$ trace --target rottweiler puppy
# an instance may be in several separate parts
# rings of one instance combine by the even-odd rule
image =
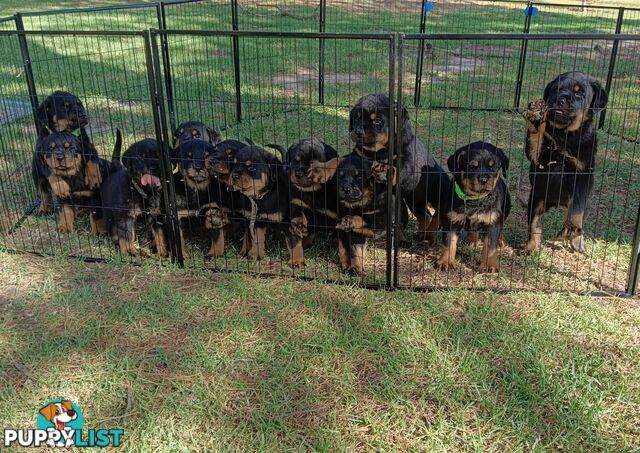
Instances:
[[[224,227],[230,222],[228,217],[232,210],[233,204],[233,196],[226,181],[221,181],[218,177],[214,167],[221,169],[218,157],[220,153],[211,143],[198,139],[183,141],[174,152],[173,162],[177,164],[178,172],[174,174],[174,184],[176,191],[176,201],[179,211],[179,218],[196,217],[204,219],[204,226],[211,234],[212,243],[207,256],[218,258],[224,256]],[[228,180],[228,171],[224,177]],[[226,157],[226,152],[222,152]]]
[[[86,208],[90,210],[90,217],[91,233],[97,234],[106,232],[101,207],[100,195],[98,190],[87,183],[86,174],[87,162],[82,151],[87,146],[81,138],[67,131],[49,133],[48,128],[42,128],[39,135],[37,148],[32,157],[32,176],[41,200],[40,213],[50,213],[54,208],[53,197],[57,198],[60,202],[56,207],[56,213],[58,218],[57,227],[58,231],[64,233],[70,233],[74,231],[75,221],[80,211]],[[98,159],[95,163],[98,169],[101,180],[109,172],[110,164],[106,160]],[[121,135],[118,129],[114,154],[119,154],[119,148],[121,144]]]
[[[36,110],[39,125],[38,129],[47,128],[52,132],[69,132],[81,139],[83,146],[81,151],[84,158],[84,175],[86,185],[91,189],[98,189],[101,182],[101,169],[98,154],[85,129],[88,124],[88,117],[82,101],[74,94],[64,91],[55,91],[40,104]],[[47,199],[42,199],[41,212],[51,212],[52,208]]]
[[[337,216],[337,207],[338,203],[336,183],[333,177],[338,165],[338,154],[335,149],[316,138],[307,138],[296,141],[287,150],[278,145],[267,145],[280,150],[284,157],[284,171],[288,176],[290,184],[290,215],[291,219],[290,232],[301,240],[309,237],[309,228],[313,232],[320,230],[330,231],[335,227]],[[330,171],[321,171],[325,169]]]
[[[485,235],[480,267],[480,272],[499,272],[498,247],[501,240],[503,225],[511,210],[511,201],[505,180],[508,170],[509,160],[502,150],[487,142],[478,141],[459,148],[448,160],[448,166],[454,178],[448,190],[443,227],[443,249],[436,266],[442,271],[454,267],[458,241],[461,234],[465,233],[475,236],[478,232]]]
[[[137,219],[143,217],[151,230],[154,248],[159,256],[165,257],[169,255],[169,249],[165,231],[161,206],[160,156],[162,151],[157,141],[153,139],[145,139],[131,145],[122,156],[122,166],[118,166],[106,179],[101,187],[101,192],[103,207],[107,221],[107,230],[114,242],[118,244],[120,252],[123,256],[137,256],[138,252],[135,243],[135,225]]]
[[[427,148],[415,135],[411,126],[407,110],[403,108],[403,120],[401,128],[402,140],[401,147],[397,152],[400,157],[398,180],[401,190],[403,200],[418,220],[418,240],[435,241],[441,218],[440,205],[449,184],[449,176],[435,160]],[[389,141],[389,126],[391,119],[391,105],[388,96],[382,93],[376,93],[363,96],[351,110],[349,126],[350,136],[355,145],[354,152],[374,161],[387,162]],[[375,176],[383,182],[387,175],[375,170]],[[378,167],[385,172],[387,167]]]
[[[367,242],[367,238],[373,238],[376,232],[385,230],[387,223],[386,213],[388,208],[387,193],[395,184],[397,171],[394,167],[392,171],[393,176],[389,185],[385,182],[381,183],[375,175],[377,168],[375,163],[357,154],[353,153],[345,158],[339,158],[339,164],[337,168],[337,187],[339,203],[336,229],[338,230],[338,248],[341,271],[359,275],[364,272],[364,264]]]
[[[250,223],[245,233],[240,254],[246,256],[260,260],[265,256],[265,242],[267,228],[284,231],[289,255],[289,266],[296,267],[304,265],[304,260],[301,243],[284,226],[290,222],[289,209],[289,184],[286,176],[282,168],[282,162],[259,146],[249,145],[236,152],[231,164],[231,174],[232,188],[242,194],[249,203],[249,209],[239,209],[240,214]]]
[[[39,121],[39,129],[46,127],[52,132],[61,132],[65,131],[72,132],[88,125],[88,117],[82,101],[75,95],[71,93],[63,91],[55,91],[44,100],[38,107],[36,111],[37,117]]]
[[[173,137],[173,148],[176,149],[183,143],[189,140],[198,139],[208,142],[215,145],[220,142],[220,135],[212,128],[199,121],[188,121],[179,125],[174,132]]]
[[[529,240],[525,249],[530,252],[540,249],[542,240],[542,218],[544,213],[555,206],[565,208],[567,212],[564,226],[558,234],[558,239],[568,241],[576,252],[585,252],[583,229],[584,216],[593,186],[595,159],[597,148],[597,134],[593,122],[594,114],[605,109],[608,101],[608,94],[596,79],[581,72],[568,72],[558,76],[545,87],[542,100],[533,101],[524,115],[527,122],[526,156],[530,161],[529,177],[531,185],[528,207]]]

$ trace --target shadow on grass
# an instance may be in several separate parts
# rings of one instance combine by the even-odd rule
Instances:
[[[624,449],[633,434],[614,426],[604,431],[598,421],[606,414],[616,420],[604,403],[614,395],[628,398],[610,367],[636,367],[624,353],[614,358],[595,347],[583,348],[572,336],[589,334],[576,329],[565,311],[574,299],[522,297],[518,300],[459,292],[443,293],[426,297],[410,293],[387,293],[278,280],[257,280],[240,276],[195,275],[177,271],[60,263],[50,266],[43,262],[26,263],[17,256],[5,260],[23,268],[10,278],[8,287],[16,288],[3,307],[0,328],[5,339],[0,349],[1,369],[8,378],[2,388],[0,417],[12,423],[31,421],[39,403],[60,394],[72,396],[84,410],[89,426],[125,426],[130,448],[138,452],[170,442],[178,448],[234,446],[241,449],[297,449],[462,448],[471,445],[497,449],[546,448]],[[122,419],[128,386],[133,390],[133,411]],[[17,274],[41,280],[35,285]]]

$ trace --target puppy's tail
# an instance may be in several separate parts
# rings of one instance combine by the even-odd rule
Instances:
[[[265,146],[269,148],[277,150],[280,154],[280,160],[283,161],[284,161],[284,157],[287,151],[285,147],[281,145],[277,144],[266,144]]]
[[[122,141],[122,135],[120,130],[116,128],[116,141],[114,147],[114,148],[111,159],[112,163],[120,163],[121,159]]]

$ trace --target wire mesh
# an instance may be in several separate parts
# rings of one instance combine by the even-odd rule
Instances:
[[[428,147],[438,162],[446,163],[455,150],[464,145],[478,140],[489,141],[504,150],[510,160],[507,182],[513,204],[510,216],[504,223],[504,245],[500,250],[501,276],[477,272],[482,251],[473,241],[461,245],[458,251],[459,266],[444,272],[433,266],[442,251],[438,248],[401,250],[398,256],[399,286],[452,286],[584,291],[622,291],[626,289],[638,203],[640,174],[637,170],[638,156],[638,121],[640,104],[629,69],[638,65],[637,39],[620,42],[604,129],[598,132],[597,157],[593,172],[594,184],[584,226],[588,238],[585,254],[576,253],[564,244],[553,240],[555,232],[562,230],[565,219],[562,210],[552,210],[544,216],[544,235],[547,239],[541,251],[527,256],[522,249],[527,240],[527,202],[531,188],[529,180],[530,165],[523,152],[526,135],[526,124],[521,111],[508,108],[513,101],[514,77],[520,38],[506,39],[497,35],[490,40],[475,37],[433,35],[423,38],[432,43],[434,56],[425,62],[425,90],[419,107],[409,106],[409,116],[418,136]],[[542,97],[546,85],[559,74],[570,71],[579,71],[589,74],[603,84],[607,74],[613,40],[613,35],[579,40],[563,34],[559,37],[533,37],[529,39],[522,94],[523,105]],[[403,66],[409,70],[415,66],[415,55],[410,52],[403,57]],[[403,85],[402,94],[409,99],[413,93],[411,83]],[[405,72],[407,82],[413,82],[412,74]],[[464,107],[477,106],[476,112]]]
[[[306,2],[278,0],[258,3],[214,0],[179,0],[170,2],[21,14],[22,27],[35,33],[1,34],[0,124],[2,240],[5,247],[39,253],[69,254],[95,258],[114,258],[129,253],[113,237],[92,235],[89,217],[78,214],[100,206],[80,205],[73,233],[61,233],[57,215],[37,215],[39,195],[31,178],[31,161],[38,134],[33,125],[32,105],[58,89],[72,92],[85,102],[90,118],[86,131],[102,158],[109,159],[114,146],[116,127],[124,132],[124,150],[146,138],[155,138],[160,155],[154,170],[169,172],[168,165],[174,165],[173,176],[151,175],[138,180],[137,188],[161,190],[153,205],[143,201],[135,228],[135,250],[142,254],[179,257],[181,248],[186,264],[220,270],[285,275],[381,285],[417,288],[449,287],[589,291],[626,291],[638,260],[638,132],[640,117],[637,95],[638,39],[628,35],[640,29],[640,10],[506,1],[407,2],[354,0]],[[344,234],[334,227],[339,219],[318,218],[307,209],[305,233],[304,267],[291,266],[300,252],[290,231],[300,229],[298,211],[289,205],[280,218],[258,221],[250,197],[231,207],[221,205],[240,195],[218,176],[211,176],[211,193],[195,194],[178,168],[192,165],[193,158],[169,156],[174,129],[187,120],[197,120],[212,128],[233,149],[233,140],[262,147],[276,175],[276,193],[299,194],[291,183],[288,159],[266,145],[274,144],[284,151],[301,147],[312,137],[347,157],[353,148],[348,115],[358,98],[378,91],[398,100],[399,125],[406,118],[417,138],[427,146],[436,164],[417,171],[430,182],[448,173],[448,159],[458,147],[480,140],[499,146],[511,161],[505,180],[514,205],[504,225],[504,245],[499,248],[500,275],[478,272],[485,261],[482,250],[461,241],[456,269],[438,270],[442,238],[429,246],[423,241],[443,234],[426,217],[436,217],[451,189],[431,187],[426,210],[417,209],[425,195],[375,185],[387,202],[376,220],[361,270],[344,265]],[[593,173],[594,182],[584,226],[587,250],[581,255],[550,238],[565,225],[561,209],[545,214],[543,250],[526,255],[529,164],[525,156],[526,124],[521,115],[529,102],[541,97],[547,83],[560,73],[577,69],[597,79],[610,94],[607,109],[596,116],[599,146]],[[266,246],[262,260],[247,259],[242,239],[256,240],[255,222],[271,231],[261,242]],[[407,35],[396,49],[392,34],[357,34],[353,32],[415,32],[424,30],[428,35]],[[322,191],[322,202],[342,206],[335,186],[330,198]],[[14,17],[0,19],[0,30],[16,30]],[[142,33],[124,31],[157,29],[149,48]],[[366,173],[374,162],[359,162],[358,172]],[[407,130],[399,126],[397,140],[400,145]],[[219,252],[219,232],[223,231],[224,253]]]
[[[143,36],[139,34],[90,35],[79,32],[52,35],[38,32],[24,35],[29,49],[36,90],[40,95],[38,102],[43,103],[47,95],[59,90],[70,92],[79,97],[86,107],[89,120],[86,131],[101,158],[110,161],[115,143],[116,129],[123,131],[125,147],[137,140],[155,135]],[[5,196],[3,210],[7,212],[3,219],[14,224],[5,226],[5,245],[15,249],[39,253],[68,254],[98,258],[114,257],[118,255],[107,237],[91,235],[88,212],[102,207],[89,198],[72,202],[61,198],[56,201],[56,213],[37,215],[42,201],[35,189],[32,174],[32,160],[43,156],[33,156],[38,135],[34,129],[31,108],[26,108],[31,96],[23,91],[26,87],[22,56],[16,35],[1,35],[8,45],[2,46],[2,63],[8,70],[3,72],[1,96],[4,105],[2,154],[5,161],[1,182]],[[60,231],[60,213],[68,204],[75,211],[72,231]]]
[[[176,124],[197,119],[221,134],[220,140],[237,140],[245,144],[253,142],[266,149],[266,145],[275,144],[287,149],[299,139],[315,138],[337,150],[340,155],[349,154],[348,115],[350,108],[358,98],[370,92],[389,92],[392,75],[390,64],[390,36],[349,36],[345,39],[325,34],[325,104],[318,103],[317,87],[318,61],[317,54],[319,35],[239,35],[242,110],[244,117],[240,124],[235,119],[236,103],[231,35],[171,32],[158,34],[165,35],[171,52]],[[267,236],[266,253],[262,261],[248,260],[242,256],[242,236],[247,230],[248,200],[241,197],[234,202],[240,208],[228,207],[227,219],[231,226],[224,255],[204,261],[211,247],[209,240],[190,240],[191,235],[185,234],[185,257],[188,265],[202,265],[224,270],[294,275],[330,280],[348,278],[339,272],[335,232],[325,224],[310,217],[305,228],[316,236],[312,243],[305,235],[304,269],[290,267],[287,244],[291,221],[287,216],[288,206],[281,206],[282,221],[264,223],[272,233]],[[377,285],[385,284],[387,276],[384,231],[375,231],[377,237],[370,245],[365,257],[364,274],[354,277],[354,281]],[[206,216],[211,191],[224,195],[228,188],[220,186],[207,189],[207,196],[199,195],[198,199],[208,200],[188,207],[199,213],[182,221],[184,231],[196,231]],[[290,193],[293,184],[286,175],[276,180],[275,192]],[[179,175],[175,190],[188,197],[191,188],[186,175]],[[269,164],[280,177],[285,169],[284,156],[275,151],[278,160]],[[335,191],[329,197],[322,188],[317,196],[334,206],[338,203]],[[191,166],[192,162],[184,156],[175,163]],[[212,184],[225,184],[219,179],[213,179]],[[329,218],[330,224],[335,225],[335,218]],[[375,71],[363,71],[375,67]]]

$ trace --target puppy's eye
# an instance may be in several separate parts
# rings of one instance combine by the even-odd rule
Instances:
[[[354,173],[355,176],[358,176],[359,175],[359,171],[357,170],[355,170]]]
[[[52,143],[49,144],[49,146],[52,150],[53,149],[56,147],[56,144],[52,142]]]
[[[299,161],[300,163],[301,159],[299,155],[297,155],[296,154],[295,159],[298,163]]]
[[[384,122],[383,121],[382,119],[378,118],[376,118],[373,122],[374,126],[378,128],[382,127]]]
[[[492,160],[491,159],[488,163],[488,166],[491,168],[493,168],[495,164],[496,163]]]
[[[179,132],[180,134],[184,133],[184,129],[182,127]]]
[[[479,166],[479,162],[475,160],[471,161],[470,163],[473,168],[477,168]]]
[[[71,107],[70,106],[70,104],[67,100],[67,102],[65,102],[64,106],[67,108]]]
[[[71,144],[69,142],[65,142],[64,144],[64,148],[67,149],[71,147]]]
[[[229,149],[225,151],[226,155],[229,155],[227,156],[231,155],[232,151],[233,150]]]
[[[344,171],[340,171],[339,174],[340,177],[344,177],[345,176],[345,172]]]

